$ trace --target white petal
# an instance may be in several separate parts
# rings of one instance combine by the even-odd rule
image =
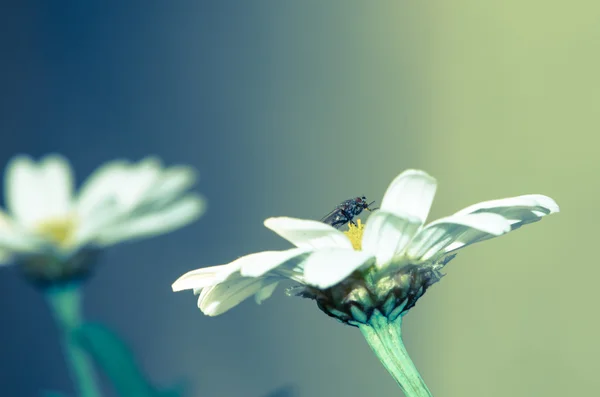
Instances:
[[[411,219],[416,218],[420,220],[422,225],[425,222],[434,198],[437,183],[435,179],[423,171],[415,170],[407,170],[395,178],[389,186],[382,200],[380,208],[383,211],[393,213],[400,217],[404,217],[408,216]]]
[[[120,210],[124,212],[131,211],[147,198],[149,193],[158,185],[161,178],[161,164],[158,158],[148,157],[136,164],[132,164],[125,160],[115,160],[107,163],[100,167],[90,176],[81,189],[77,205],[78,211],[84,214],[92,213],[96,207],[105,205],[105,201],[112,201],[117,204]]]
[[[279,281],[275,281],[263,287],[255,294],[255,300],[257,304],[260,304],[265,300],[272,296],[272,295],[279,283]]]
[[[131,167],[127,173],[125,183],[118,192],[118,200],[120,205],[125,209],[133,209],[146,199],[147,195],[152,189],[155,184],[160,180],[161,172],[161,164],[159,159],[152,157],[148,157]]]
[[[475,229],[466,230],[456,237],[452,243],[445,246],[442,254],[447,254],[462,248],[466,246],[492,238],[497,237],[497,236],[493,234],[483,233]]]
[[[0,233],[0,249],[6,251],[16,254],[39,252],[41,250],[47,245],[46,241],[24,230],[14,230],[8,231],[3,229]]]
[[[259,278],[246,278],[237,276],[230,279],[222,283],[203,289],[198,300],[198,306],[203,313],[209,316],[217,316],[227,311],[236,306],[244,300],[259,292],[270,280]]]
[[[321,222],[287,217],[275,217],[264,220],[264,225],[295,245],[300,248],[310,248],[314,249],[329,248],[345,248],[352,249],[352,245],[347,236],[342,232],[329,225]]]
[[[542,217],[554,213],[559,212],[559,207],[554,200],[549,197],[542,195],[533,194],[482,202],[468,207],[456,213],[456,215],[471,213],[493,213],[501,215],[510,221],[513,230],[525,224],[537,221]]]
[[[69,211],[71,204],[73,181],[72,171],[67,161],[64,157],[56,155],[49,155],[42,159],[38,166],[27,156],[17,156],[11,160],[6,169],[5,182],[6,206],[15,218],[25,225],[32,226],[41,220],[53,217],[63,216]]]
[[[307,250],[295,248],[283,251],[265,251],[244,256],[231,263],[239,266],[241,275],[247,277],[260,277],[291,261],[291,266],[296,266],[299,262],[293,259],[303,257]]]
[[[422,224],[421,218],[399,217],[394,214],[380,210],[370,215],[366,224],[362,240],[362,250],[370,253],[376,256],[376,260],[377,266],[381,267],[395,256],[401,254],[420,228]]]
[[[78,235],[78,241],[85,243],[98,237],[101,245],[108,245],[127,239],[164,233],[182,226],[204,213],[205,201],[200,196],[189,194],[181,199],[183,191],[193,184],[195,177],[194,172],[190,167],[178,166],[163,170],[159,160],[149,156],[135,165],[126,161],[118,160],[107,163],[94,172],[82,189],[77,205],[78,212],[82,222]]]
[[[7,209],[15,219],[26,221],[30,215],[34,215],[30,212],[35,212],[39,211],[36,200],[41,197],[38,190],[38,178],[37,167],[29,157],[23,156],[15,156],[8,164],[6,168],[4,183],[5,200]]]
[[[112,230],[121,223],[128,220],[127,214],[125,214],[116,208],[113,203],[106,201],[104,206],[99,206],[95,208],[86,216],[80,216],[73,238],[73,245],[82,246],[92,243],[96,243],[102,241],[103,235],[107,233],[107,230]],[[104,243],[111,242],[109,238]]]
[[[355,271],[368,264],[374,259],[372,255],[366,252],[335,248],[327,248],[311,253],[304,262],[304,277],[307,284],[323,289],[331,287],[339,283]]]
[[[3,255],[0,256],[6,257],[11,256],[11,253],[21,253],[34,252],[38,250],[39,246],[43,244],[43,240],[36,237],[36,236],[19,225],[15,225],[7,214],[0,210],[0,251]]]
[[[559,212],[559,207],[554,200],[546,196],[540,195],[526,195],[484,202],[463,209],[458,213],[487,213],[498,214],[507,219],[511,226],[512,231],[524,225],[538,221],[544,216]],[[482,235],[475,235],[469,231],[465,231],[456,241],[446,247],[444,252],[448,253],[474,243],[479,242],[495,237],[496,236],[490,234]]]
[[[159,202],[166,202],[175,198],[194,184],[197,178],[196,172],[193,168],[185,166],[173,166],[163,171],[158,180],[149,190],[147,194],[146,200],[155,200]]]
[[[105,246],[115,244],[121,241],[128,240],[135,238],[149,237],[170,232],[192,222],[204,212],[205,208],[205,202],[199,195],[189,194],[188,196],[166,208],[140,217],[122,221],[122,222],[101,231],[97,241],[100,246]]]
[[[41,172],[44,188],[44,198],[46,209],[50,216],[60,216],[66,214],[71,208],[73,193],[74,180],[72,170],[68,162],[64,157],[57,155],[50,155],[41,160],[40,167],[40,174]]]
[[[241,276],[255,278],[260,277],[293,258],[305,252],[299,249],[293,249],[284,251],[266,251],[243,256],[227,264],[197,269],[186,273],[173,283],[172,287],[174,291],[180,291],[186,289],[201,289],[224,281],[239,272]]]
[[[240,268],[235,268],[229,264],[221,265],[197,269],[186,273],[180,277],[171,285],[174,292],[190,289],[201,289],[215,284],[227,278],[227,273],[231,274]]]
[[[96,169],[86,180],[82,186],[79,193],[76,204],[77,211],[82,218],[85,218],[95,211],[98,207],[104,207],[106,203],[112,201],[116,202],[118,193],[121,187],[125,186],[130,165],[125,160],[115,160],[107,163]]]
[[[489,235],[498,236],[506,233],[511,230],[509,222],[503,217],[499,215],[490,213],[455,215],[440,219],[426,226],[414,239],[408,248],[407,253],[408,257],[419,260],[426,260],[440,253],[443,253],[445,248],[462,236],[468,231],[471,239],[476,239],[482,236]]]

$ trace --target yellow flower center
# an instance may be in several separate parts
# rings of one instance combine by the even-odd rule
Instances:
[[[356,226],[350,223],[348,231],[343,232],[349,239],[354,249],[358,251],[361,250],[361,242],[364,230],[365,225],[361,221],[360,219],[357,219]]]
[[[37,224],[35,228],[38,233],[57,244],[59,247],[67,247],[72,241],[76,228],[77,220],[73,217],[66,217],[64,218],[53,218],[41,221]]]

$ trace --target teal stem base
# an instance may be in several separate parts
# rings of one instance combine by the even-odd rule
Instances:
[[[367,324],[360,324],[359,327],[367,342],[385,367],[399,385],[406,397],[433,397],[409,356],[403,343],[401,330],[402,316],[397,316],[397,318],[391,321],[376,310]]]
[[[75,384],[77,392],[79,397],[100,397],[101,395],[98,389],[93,367],[86,353],[77,344],[73,339],[72,335],[82,323],[81,302],[80,286],[76,284],[62,286],[50,287],[45,290],[45,295],[56,321],[63,340],[64,354],[71,373],[72,380]]]

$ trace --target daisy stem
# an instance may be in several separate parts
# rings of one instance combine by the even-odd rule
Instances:
[[[73,333],[82,324],[81,301],[80,286],[76,284],[57,287],[50,287],[45,291],[47,300],[51,308],[63,339],[64,354],[71,371],[71,376],[80,397],[100,397],[100,393],[97,387],[94,371],[86,353],[73,339]]]
[[[359,325],[360,330],[375,354],[399,385],[406,397],[432,397],[431,393],[427,387],[409,356],[403,343],[401,331],[402,316],[398,316],[395,320],[391,321],[378,312],[374,312],[369,323]]]

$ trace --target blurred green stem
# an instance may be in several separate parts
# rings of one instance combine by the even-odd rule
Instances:
[[[398,316],[395,320],[391,321],[377,311],[372,316],[369,324],[360,324],[359,328],[370,346],[385,367],[399,385],[406,397],[433,397],[427,387],[409,356],[403,344],[401,330],[402,316]]]
[[[72,379],[76,386],[79,397],[100,397],[93,368],[86,354],[77,344],[73,338],[73,333],[82,324],[81,301],[80,286],[76,284],[57,287],[50,287],[45,291],[47,300],[51,308],[63,339],[63,345],[65,358],[70,368]]]

